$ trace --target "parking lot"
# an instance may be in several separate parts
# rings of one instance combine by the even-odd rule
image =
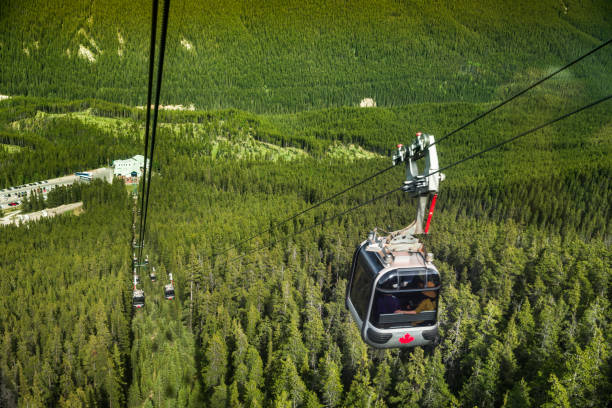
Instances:
[[[35,190],[37,193],[41,193],[46,197],[47,193],[56,187],[70,185],[82,179],[78,176],[74,174],[62,177],[34,182],[18,186],[9,187],[0,190],[0,209],[12,208],[20,205],[24,197],[31,195]],[[92,174],[94,178],[104,178],[108,181],[112,181],[112,169],[100,168],[87,172]]]
[[[45,194],[53,188],[62,184],[56,183],[51,183],[47,180],[37,182],[24,185],[11,187],[0,190],[0,208],[9,208],[21,204],[23,198],[30,195],[34,191]],[[73,184],[70,181],[69,184]]]

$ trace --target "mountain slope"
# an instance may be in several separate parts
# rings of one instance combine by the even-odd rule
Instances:
[[[163,97],[164,103],[195,105],[200,108],[232,107],[261,112],[287,112],[335,106],[357,106],[363,98],[373,98],[379,106],[395,106],[418,102],[473,101],[485,102],[504,96],[513,83],[532,70],[545,72],[575,58],[612,36],[612,4],[604,0],[576,2],[549,0],[536,2],[516,1],[501,5],[495,1],[444,1],[433,2],[383,0],[346,2],[342,1],[203,1],[172,1]],[[0,75],[0,94],[54,96],[69,98],[93,97],[135,105],[144,104],[150,27],[150,2],[142,0],[127,3],[113,0],[72,1],[8,0],[0,8],[0,60],[4,65]],[[570,71],[577,79],[587,79],[589,93],[599,93],[603,84],[610,84],[612,74],[604,69],[612,57],[609,51],[593,57]]]

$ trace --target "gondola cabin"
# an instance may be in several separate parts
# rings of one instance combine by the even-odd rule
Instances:
[[[355,252],[346,294],[346,305],[356,323],[365,342],[375,348],[388,348],[422,346],[432,344],[438,335],[437,317],[439,292],[441,281],[438,271],[432,262],[433,255],[424,255],[422,245],[414,237],[377,237],[373,231],[368,240],[361,244]]]
[[[420,132],[409,146],[398,144],[392,159],[394,165],[406,162],[406,179],[400,189],[416,199],[417,207],[416,219],[409,226],[382,237],[377,236],[376,230],[372,231],[366,240],[355,250],[346,293],[346,306],[359,328],[363,341],[375,348],[393,348],[432,345],[438,336],[437,314],[441,280],[437,269],[433,264],[433,254],[426,254],[417,236],[428,233],[440,183],[446,176],[440,173],[435,138]],[[425,165],[421,173],[417,162],[424,158]]]
[[[164,286],[164,296],[166,300],[173,300],[175,297],[175,293],[174,288],[172,283],[171,283]]]
[[[145,303],[145,298],[144,291],[140,289],[135,289],[133,292],[133,307],[137,309],[144,307]]]

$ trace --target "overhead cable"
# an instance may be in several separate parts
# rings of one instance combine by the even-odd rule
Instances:
[[[602,103],[612,98],[612,94],[607,96],[565,114],[521,133],[513,137],[509,138],[478,152],[454,162],[451,164],[423,176],[425,178],[449,169],[462,163],[475,158],[497,148],[501,147],[518,139],[569,117],[573,115]],[[398,187],[351,208],[327,218],[299,231],[295,232],[286,238],[290,238],[315,228],[321,225],[343,216],[362,207],[396,192],[402,189],[402,187]],[[279,241],[277,240],[267,245],[263,245],[251,250],[244,254],[226,261],[232,263],[243,258],[248,255],[275,244]]]
[[[169,10],[170,0],[164,0],[164,5],[162,17],[160,40],[160,48],[157,72],[156,86],[152,128],[150,159],[150,169],[147,174],[146,191],[143,218],[141,241],[140,255],[142,258],[142,248],[146,231],[151,178],[153,165],[154,152],[157,129],[157,124],[159,108],[159,103],[163,74],[163,68],[165,52]]]
[[[320,206],[325,203],[330,201],[352,189],[362,184],[395,167],[392,165],[375,173],[372,175],[352,185],[341,191],[336,193],[313,205],[281,221],[274,223],[273,226],[279,226],[284,224]],[[221,255],[230,251],[230,250],[259,236],[272,231],[272,227],[271,227],[248,238],[238,242],[233,247],[213,255],[216,256]]]
[[[432,146],[453,135],[498,109],[520,96],[582,60],[587,57],[603,48],[611,43],[612,39],[610,39],[555,71],[532,84],[526,88],[484,112],[450,132],[446,134],[432,144]],[[378,176],[392,169],[394,164],[377,172],[319,202],[287,218],[277,222],[274,222],[272,227],[261,231],[235,244],[231,247],[211,256],[222,255],[239,246],[271,231],[273,227],[280,226],[328,202]]]
[[[139,247],[138,254],[139,263],[142,256],[142,249],[144,240],[143,233],[143,225],[145,185],[147,172],[148,148],[150,121],[152,89],[153,81],[156,38],[158,7],[158,0],[152,0],[152,19],[150,41],[150,53],[148,75],[148,82],[146,108],[145,137],[144,156],[144,160],[142,178],[142,190],[140,196],[141,205],[139,225]]]
[[[612,39],[610,39],[591,50],[548,75],[535,82],[531,85],[502,102],[494,106],[488,110],[480,114],[473,119],[445,135],[433,143],[432,145],[439,143],[449,137],[494,111],[539,85],[587,57],[603,48],[611,43]]]

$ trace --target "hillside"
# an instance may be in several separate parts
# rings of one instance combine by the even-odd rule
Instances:
[[[343,106],[358,106],[362,98],[373,98],[379,106],[397,106],[425,102],[486,102],[500,98],[612,37],[612,4],[606,0],[481,1],[465,0],[444,0],[433,2],[391,0],[327,1],[294,1],[180,0],[171,3],[166,71],[162,104],[194,105],[201,109],[237,108],[254,112],[289,112]],[[0,94],[57,97],[70,99],[91,97],[133,105],[145,105],[150,9],[149,1],[83,0],[76,1],[6,0],[0,6]],[[609,50],[572,69],[569,73],[588,94],[603,94],[602,85],[609,87],[612,73],[603,67],[610,64],[612,54]]]
[[[389,164],[385,147],[410,137],[411,117],[424,124],[437,122],[440,134],[482,111],[487,104],[416,104],[390,109],[343,108],[284,115],[260,115],[234,110],[203,112],[164,112],[153,182],[148,253],[162,283],[173,272],[178,298],[170,303],[162,298],[161,285],[144,279],[147,307],[133,314],[121,300],[120,290],[129,290],[128,268],[129,256],[125,201],[115,193],[107,198],[89,189],[85,200],[104,200],[74,220],[69,217],[35,223],[29,231],[52,231],[56,268],[49,270],[45,261],[24,265],[11,254],[16,244],[29,259],[51,260],[46,241],[22,230],[3,234],[7,249],[1,260],[0,284],[12,293],[2,309],[10,321],[27,318],[32,331],[1,325],[3,401],[64,406],[114,403],[130,406],[358,406],[399,407],[406,403],[423,405],[536,406],[567,402],[573,406],[603,406],[610,386],[610,216],[612,163],[609,106],[602,105],[505,148],[447,171],[428,245],[436,254],[446,288],[442,298],[441,343],[434,349],[382,352],[366,348],[344,308],[344,289],[353,248],[374,225],[389,230],[408,224],[413,216],[413,204],[398,194],[307,233],[286,236],[400,184],[404,170],[397,169],[295,221],[219,257],[210,256],[263,229],[286,214],[292,214]],[[106,162],[108,155],[130,155],[141,151],[142,110],[96,101],[63,101],[15,97],[0,103],[4,143],[21,146],[19,151],[4,151],[0,179],[24,182]],[[521,101],[439,146],[444,164],[513,134],[560,112],[541,101],[562,100],[552,90]],[[58,292],[74,290],[64,276],[76,282],[89,282],[91,295],[71,297],[83,309],[101,292],[112,294],[82,319],[92,322],[82,338],[71,338],[69,326],[61,331],[64,344],[58,353],[49,312],[50,303],[37,295],[29,311],[15,298],[30,289],[29,269],[39,281],[43,270],[48,276],[40,288],[56,284]],[[114,233],[94,227],[101,217],[122,233],[111,258],[96,253]],[[54,301],[52,311],[69,316],[73,307]],[[124,330],[128,320],[132,326],[131,351],[127,352]],[[90,358],[92,347],[104,347],[103,361]],[[76,161],[64,170],[60,153]],[[97,376],[92,364],[104,364],[104,375]],[[248,252],[264,244],[262,249],[237,260],[241,251]],[[75,246],[71,229],[76,229],[82,242]],[[30,368],[35,365],[46,367],[40,374]],[[31,336],[46,339],[37,347]],[[525,115],[535,105],[539,111]]]
[[[280,226],[278,222],[391,165],[390,154],[398,143],[409,144],[418,130],[441,137],[560,66],[612,38],[612,3],[608,0],[477,1],[473,0],[284,0],[173,0],[161,104],[182,105],[186,110],[160,110],[144,251],[150,263],[137,269],[146,298],[144,309],[132,307],[134,238],[141,201],[121,181],[80,183],[26,199],[19,209],[25,212],[82,200],[81,212],[0,228],[0,407],[209,407],[218,408],[607,407],[612,393],[612,112],[610,100],[445,171],[430,234],[422,238],[442,276],[438,337],[434,346],[379,351],[365,345],[344,303],[353,250],[375,226],[384,231],[400,230],[414,219],[415,201],[399,191],[353,211],[348,211],[402,184],[406,170],[401,165]],[[5,0],[0,2],[0,189],[66,175],[143,153],[150,1],[86,0]],[[437,145],[442,167],[612,93],[612,44]],[[175,290],[173,301],[163,297],[171,272]],[[358,107],[363,98],[374,98],[377,108]],[[157,281],[148,276],[155,266]]]

